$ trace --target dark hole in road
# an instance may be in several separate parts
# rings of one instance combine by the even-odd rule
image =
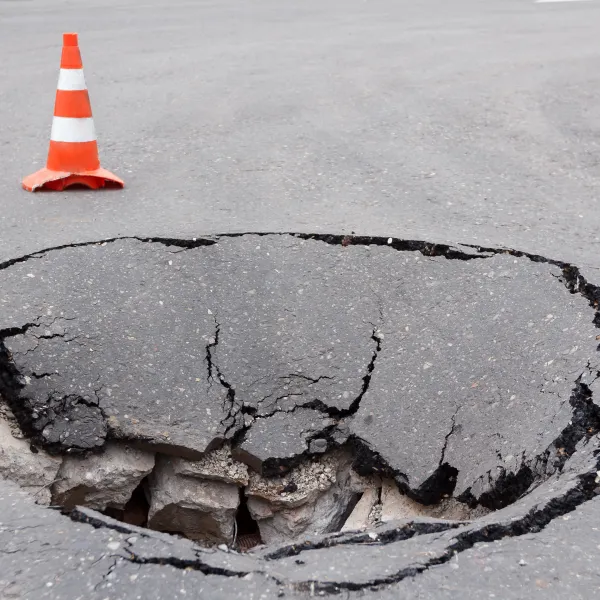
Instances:
[[[247,499],[242,488],[240,491],[240,503],[236,515],[236,533],[233,545],[242,551],[246,551],[261,544],[262,541],[258,524],[256,520],[252,517],[248,508]]]
[[[146,491],[148,482],[145,477],[135,489],[131,497],[122,509],[108,507],[103,511],[106,515],[125,523],[141,527],[146,527],[148,522],[149,504]]]

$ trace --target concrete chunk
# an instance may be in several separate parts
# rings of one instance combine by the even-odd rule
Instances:
[[[173,461],[170,457],[162,456],[157,461],[157,465],[151,476],[149,485],[150,505],[148,526],[153,529],[175,533],[180,533],[191,539],[209,544],[228,543],[233,542],[235,516],[240,500],[238,487],[232,484],[213,480],[206,480],[178,475],[175,470]]]
[[[100,510],[110,507],[122,509],[130,498],[133,492],[143,478],[151,472],[154,466],[155,459],[154,455],[117,443],[109,443],[103,453],[86,457],[74,456],[66,456],[57,477],[58,480],[53,487],[53,502],[68,507],[81,505]]]
[[[35,453],[31,451],[30,443],[24,439],[17,439],[12,436],[10,425],[0,418],[0,477],[11,480],[32,493],[39,504],[49,504],[51,496],[50,491],[51,485],[56,478],[61,462],[61,458],[53,457],[40,450]]]

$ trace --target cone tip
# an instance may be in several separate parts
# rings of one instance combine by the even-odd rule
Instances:
[[[78,34],[76,33],[64,33],[63,36],[63,45],[66,46],[78,46]]]

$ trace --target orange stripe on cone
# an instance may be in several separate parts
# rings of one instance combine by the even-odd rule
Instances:
[[[57,90],[54,112],[54,116],[76,118],[88,118],[92,117],[92,113],[91,108],[88,91],[84,90],[69,91]]]
[[[65,33],[63,36],[63,46],[60,66],[64,69],[79,69],[83,68],[80,52],[78,45],[78,37],[76,33]]]
[[[93,171],[101,166],[98,156],[97,142],[64,142],[50,141],[50,148],[46,168],[55,171],[67,171],[75,173]]]
[[[63,46],[61,60],[61,74],[55,100],[54,118],[46,167],[24,179],[22,185],[28,191],[45,188],[55,190],[61,190],[71,185],[82,184],[94,190],[103,187],[108,183],[123,188],[124,182],[112,173],[100,167],[97,144],[89,96],[84,80],[77,33],[66,33],[63,37]]]

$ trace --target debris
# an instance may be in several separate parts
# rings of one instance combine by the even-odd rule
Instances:
[[[380,493],[378,489],[372,488],[367,488],[342,527],[340,531],[362,530],[368,528],[371,524],[369,518],[374,507],[379,500]]]
[[[309,453],[322,453],[326,452],[328,444],[326,439],[320,438],[316,438],[318,439],[311,440],[309,444]]]
[[[249,483],[245,493],[250,499],[257,498],[263,499],[275,507],[293,508],[314,500],[323,492],[329,489],[336,481],[338,454],[329,454],[302,463],[283,476],[267,478],[253,471],[250,472]],[[288,487],[291,483],[295,484],[293,488]],[[294,491],[285,491],[286,488]]]
[[[93,454],[86,457],[69,455],[65,457],[52,490],[53,503],[70,508],[80,505],[102,511],[108,507],[122,509],[131,497],[134,491],[144,477],[152,471],[155,461],[155,455],[111,441],[102,454]]]
[[[32,493],[39,504],[49,504],[51,499],[50,488],[56,477],[61,464],[61,458],[49,456],[42,450],[37,450],[35,454],[31,449],[30,443],[26,440],[13,437],[9,424],[4,420],[0,418],[0,476],[13,481]]]
[[[148,525],[152,529],[182,534],[191,539],[208,544],[233,543],[235,516],[239,503],[239,491],[237,486],[229,483],[183,476],[177,474],[174,469],[172,459],[166,456],[159,456],[154,470],[149,478],[150,507]]]
[[[302,535],[323,533],[338,530],[359,496],[350,486],[351,456],[343,452],[335,452],[324,456],[316,460],[301,464],[282,477],[268,479],[251,472],[249,486],[246,491],[248,508],[252,517],[257,521],[263,542],[269,544],[292,540]]]
[[[201,459],[197,461],[192,461],[181,458],[173,457],[171,460],[174,472],[179,475],[226,482],[242,486],[247,486],[249,481],[248,474],[248,467],[231,456],[230,446],[227,443],[220,448],[208,453]]]

